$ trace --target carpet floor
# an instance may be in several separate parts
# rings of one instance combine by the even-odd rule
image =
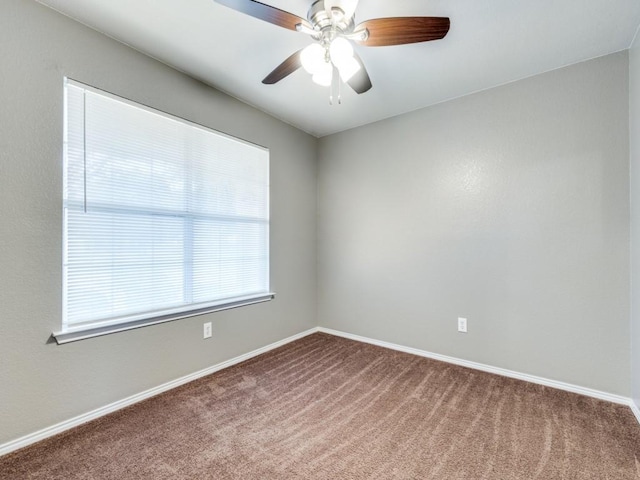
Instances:
[[[29,447],[0,458],[0,479],[429,479],[582,479],[640,479],[640,427],[627,407],[324,334],[316,333],[250,360],[188,384]]]

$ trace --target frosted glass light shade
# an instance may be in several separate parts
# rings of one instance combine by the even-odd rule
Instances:
[[[342,37],[336,37],[331,43],[329,48],[330,56],[332,61],[337,67],[341,67],[341,65],[348,63],[353,59],[353,48],[350,42],[346,39]]]
[[[350,57],[348,61],[343,62],[338,68],[342,81],[347,82],[353,77],[353,75],[359,71],[361,67],[360,63],[354,58]]]
[[[316,84],[323,86],[330,86],[332,82],[333,72],[333,68],[330,62],[325,62],[323,67],[313,74],[312,79]]]
[[[300,60],[303,67],[306,71],[312,75],[321,70],[326,62],[325,59],[325,50],[319,43],[313,43],[303,49],[300,55]]]
[[[325,0],[324,4],[327,11],[330,12],[332,7],[338,7],[343,11],[346,18],[351,18],[354,14],[359,0]]]

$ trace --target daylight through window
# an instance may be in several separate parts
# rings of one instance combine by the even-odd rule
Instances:
[[[65,86],[64,239],[64,290],[62,331],[56,338],[75,331],[121,329],[270,299],[269,272],[269,154],[267,150],[75,82],[67,80]]]

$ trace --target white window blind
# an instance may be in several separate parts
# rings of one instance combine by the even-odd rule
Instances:
[[[64,292],[62,333],[126,325],[138,326],[154,319],[164,320],[272,298],[269,285],[269,158],[267,150],[72,81],[66,80],[65,87],[64,241]]]

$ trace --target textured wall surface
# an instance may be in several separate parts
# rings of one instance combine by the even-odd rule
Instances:
[[[628,52],[621,52],[321,139],[319,145],[319,295],[319,322],[322,326],[621,395],[630,396],[629,293]],[[457,316],[468,317],[469,334],[456,331]]]
[[[631,309],[631,333],[632,351],[631,364],[632,386],[632,396],[636,405],[640,410],[640,36],[637,35],[634,43],[629,52],[630,72],[629,99],[630,127],[630,161],[631,183]]]
[[[0,444],[311,328],[316,325],[316,139],[210,88],[30,0],[3,1],[0,19],[0,93],[0,375]],[[47,343],[51,331],[59,329],[61,320],[63,76],[77,80],[270,148],[271,156],[271,285],[278,295],[272,302],[120,333],[61,346]],[[213,321],[213,339],[202,340],[202,322]]]
[[[640,396],[640,315],[633,316],[634,354],[629,355],[629,108],[631,104],[632,226],[638,233],[640,122],[640,46],[631,50],[631,77],[626,52],[612,55],[318,140],[29,0],[4,1],[0,18],[0,93],[0,444],[318,325],[619,394]],[[47,342],[51,331],[59,329],[61,315],[62,83],[65,76],[271,148],[272,286],[279,296],[272,302],[59,346]],[[469,334],[456,333],[456,317],[469,317]],[[202,322],[213,321],[214,338],[202,341]],[[319,232],[316,236],[316,184],[319,190]],[[633,300],[640,302],[640,282],[633,281]],[[633,254],[634,277],[640,269],[640,255]],[[319,268],[316,290],[316,252]]]

